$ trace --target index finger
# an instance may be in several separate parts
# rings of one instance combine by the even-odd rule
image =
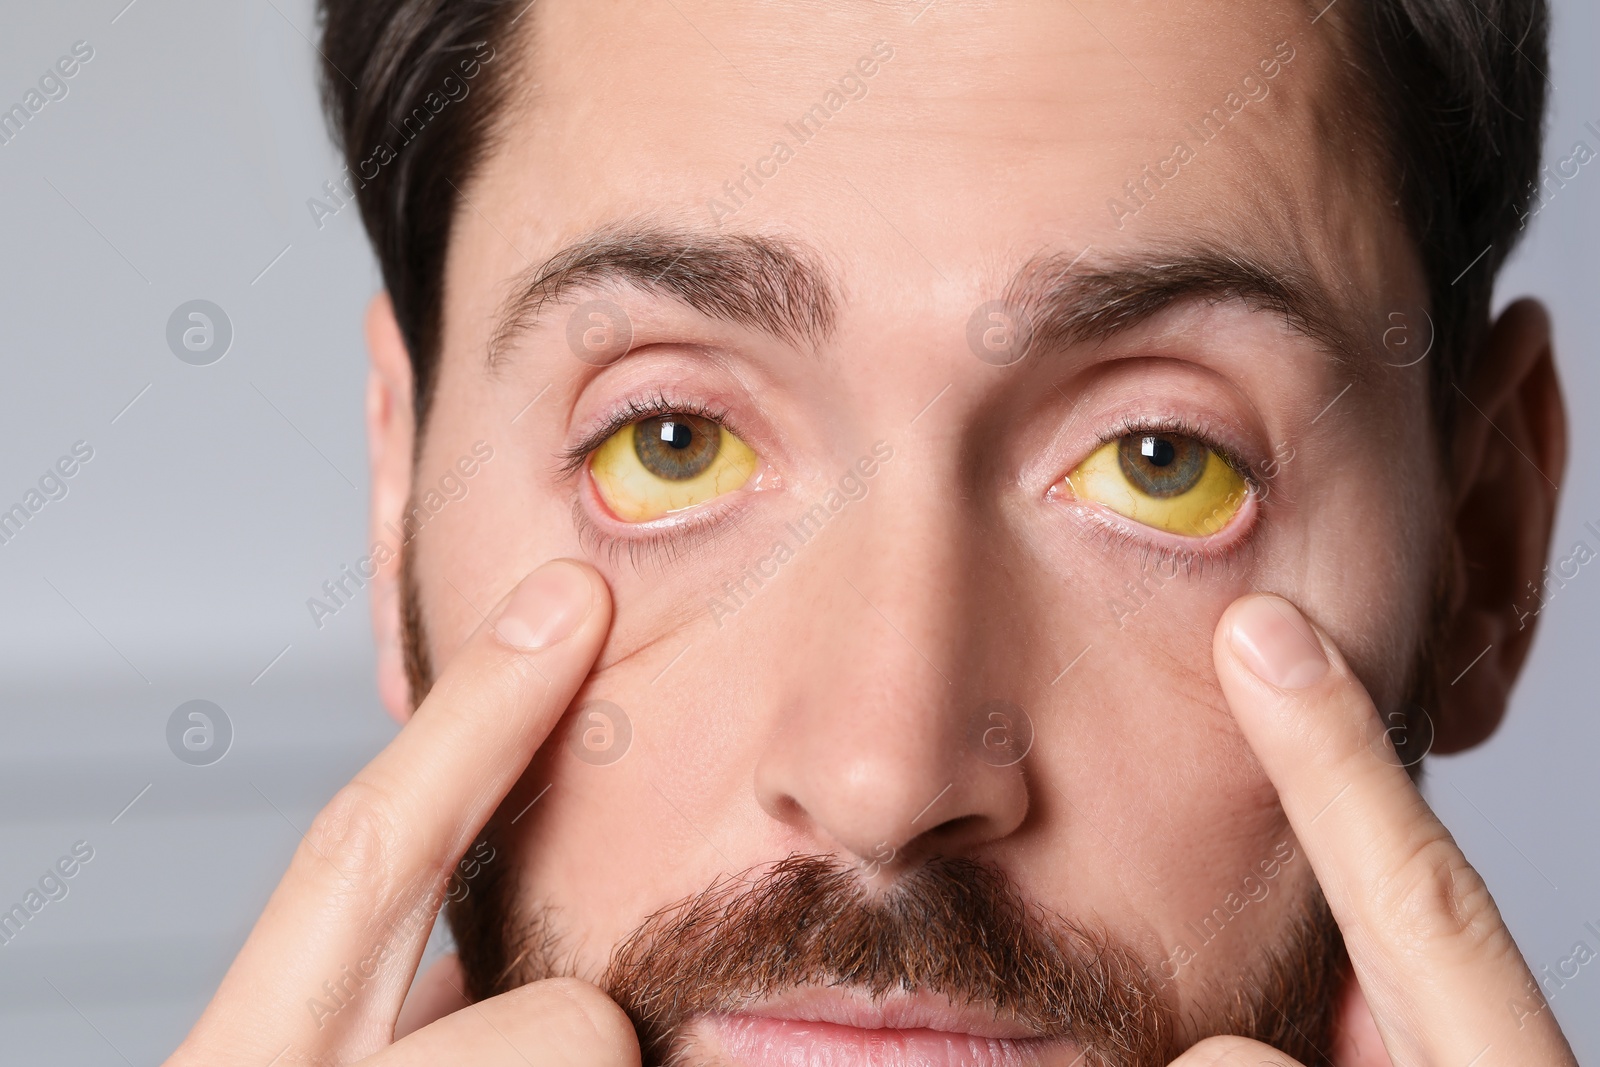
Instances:
[[[1476,1067],[1576,1064],[1549,1011],[1516,1014],[1511,1006],[1527,1002],[1536,985],[1483,881],[1428,805],[1392,750],[1369,695],[1326,635],[1312,627],[1291,603],[1275,596],[1248,596],[1229,606],[1215,631],[1214,658],[1223,690],[1237,721],[1274,785],[1344,936],[1354,967],[1386,1047],[1396,1064],[1451,1063]]]
[[[260,1042],[263,1064],[286,1048],[332,1050],[352,1061],[385,1045],[445,893],[446,880],[467,847],[517,780],[590,671],[610,622],[610,597],[601,577],[588,565],[557,559],[529,575],[456,653],[408,724],[319,814],[189,1043],[221,1053],[209,1062],[227,1062],[246,1053],[241,1044]]]

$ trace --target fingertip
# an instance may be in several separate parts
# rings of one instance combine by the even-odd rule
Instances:
[[[598,987],[574,977],[550,978],[524,985],[481,1003],[480,1008],[503,1015],[510,1024],[506,1029],[520,1031],[537,1042],[541,1053],[539,1064],[581,1064],[585,1067],[639,1067],[641,1057],[637,1035],[626,1013]]]
[[[1324,644],[1314,628],[1294,604],[1284,598],[1269,594],[1251,594],[1231,604],[1219,622],[1214,650],[1221,670],[1224,656],[1234,659],[1255,678],[1278,690],[1300,690],[1310,688],[1323,680],[1329,672],[1330,662]]]
[[[525,577],[507,598],[493,624],[493,632],[504,644],[523,652],[542,651],[566,640],[583,628],[600,612],[608,622],[610,606],[609,592],[603,580],[591,565],[573,559],[559,558],[545,563]]]
[[[610,1062],[617,1067],[636,1067],[641,1062],[637,1035],[630,1019],[620,1006],[596,986],[576,978],[567,977],[549,980],[546,984],[576,1007],[593,1028],[598,1045],[610,1053]]]
[[[394,1039],[399,1039],[469,1005],[469,1001],[465,994],[465,979],[457,953],[446,954],[415,978],[400,1011],[395,1024]]]
[[[602,574],[591,564],[585,561],[568,557],[562,557],[555,561],[572,567],[583,573],[591,585],[592,599],[589,620],[592,625],[609,626],[612,604],[612,600],[609,586]]]
[[[627,1015],[598,988],[575,978],[563,977],[532,982],[474,1004],[471,1011],[458,1011],[416,1031],[397,1043],[407,1052],[395,1059],[408,1063],[465,1062],[508,1062],[508,1052],[532,1067],[639,1067],[641,1057],[637,1038]]]

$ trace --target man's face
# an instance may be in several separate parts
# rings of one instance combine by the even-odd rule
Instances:
[[[1416,265],[1373,177],[1354,166],[1334,25],[1292,5],[1013,2],[992,4],[605,4],[544,0],[492,62],[520,64],[519,92],[454,224],[439,371],[411,489],[420,501],[484,441],[494,452],[407,548],[427,662],[441,665],[520,576],[556,555],[592,559],[616,600],[613,636],[572,712],[502,810],[498,857],[520,926],[543,920],[558,966],[594,979],[646,918],[731,876],[757,878],[791,855],[845,871],[863,909],[952,860],[999,872],[1026,908],[1117,945],[1185,1026],[1219,1015],[1240,982],[1293,940],[1315,884],[1268,782],[1229,715],[1212,670],[1211,634],[1225,606],[1252,589],[1285,594],[1334,635],[1383,710],[1404,702],[1429,620],[1440,532],[1426,368],[1379,341],[1424,302]],[[660,409],[719,420],[755,455],[691,509],[636,523],[619,514],[673,480],[596,479],[581,452],[610,426]],[[1169,472],[1174,447],[1223,466],[1176,504],[1151,486],[1128,507],[1129,463]],[[519,330],[497,331],[508,304],[575,242],[572,275]],[[737,1059],[723,1032],[705,1023],[696,1048]],[[643,447],[614,450],[619,468],[643,470]]]

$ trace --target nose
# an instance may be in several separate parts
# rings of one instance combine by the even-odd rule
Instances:
[[[915,491],[915,503],[896,502],[892,486],[881,485],[877,496],[861,502],[851,524],[803,560],[807,607],[792,616],[806,621],[787,641],[779,676],[777,723],[756,766],[756,789],[762,808],[801,837],[803,848],[832,852],[877,867],[906,862],[920,855],[969,852],[1012,834],[1024,821],[1030,802],[1023,767],[1032,729],[1004,685],[1011,671],[1003,632],[985,621],[1004,613],[1004,579],[983,565],[985,537],[966,514],[931,514],[927,496]]]

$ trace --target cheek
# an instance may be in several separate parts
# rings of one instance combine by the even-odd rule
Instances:
[[[1154,605],[1123,631],[1105,632],[1073,672],[1077,684],[1040,717],[1038,763],[1046,801],[1072,801],[1058,830],[1076,840],[1059,851],[1104,853],[1105,870],[1121,870],[1120,883],[1146,914],[1184,915],[1183,902],[1218,878],[1243,870],[1285,825],[1274,789],[1236,725],[1217,684],[1211,657],[1211,617],[1227,605],[1195,590],[1170,592],[1165,603]],[[1181,622],[1187,610],[1203,617],[1198,625]]]
[[[409,546],[435,674],[443,669],[456,649],[476,630],[523,577],[550,559],[574,553],[549,533],[554,523],[531,520],[525,509],[509,509],[486,493],[480,496],[475,492],[463,500],[450,503]]]
[[[771,828],[766,815],[751,802],[751,774],[765,730],[753,719],[752,668],[726,660],[737,641],[724,637],[701,637],[663,674],[662,666],[683,648],[674,646],[663,656],[640,653],[594,672],[501,811],[514,814],[538,796],[513,841],[524,907],[551,905],[564,948],[575,952],[580,974],[598,975],[613,948],[654,911],[700,892],[718,878],[784,853],[766,840]],[[584,707],[597,699],[609,702],[626,721],[629,738],[623,752],[581,755]]]
[[[1187,923],[1201,921],[1291,837],[1274,789],[1238,728],[1217,683],[1212,654],[1214,628],[1227,606],[1261,581],[1248,554],[1233,562],[1163,563],[1137,551],[1102,550],[1091,544],[1073,555],[1053,554],[1077,572],[1027,600],[1021,616],[1037,622],[1035,656],[1055,657],[1063,666],[1086,647],[1083,657],[1065,676],[1036,690],[1038,738],[1030,774],[1036,773],[1030,836],[1019,836],[1008,859],[1026,878],[1028,890],[1049,907],[1100,914],[1153,962],[1166,959],[1183,938]],[[1249,942],[1282,921],[1280,905],[1263,903],[1242,916],[1238,929],[1252,932],[1208,948],[1205,972],[1219,974],[1246,964]]]
[[[1299,512],[1279,523],[1256,576],[1260,587],[1293,599],[1329,634],[1381,708],[1400,700],[1427,632],[1439,568],[1440,510],[1434,503],[1434,483],[1429,470],[1374,456],[1370,461],[1350,464],[1355,473],[1331,475],[1318,485],[1315,499],[1303,500]],[[1384,446],[1383,455],[1430,454],[1426,444]]]
[[[1243,887],[1291,836],[1274,789],[1235,727],[1209,669],[1209,634],[1161,644],[1136,639],[1106,650],[1039,727],[1030,833],[1011,843],[1006,858],[1028,897],[1062,913],[1096,916],[1139,952],[1152,968],[1190,951],[1165,977],[1177,980],[1180,999],[1198,996],[1208,982],[1225,980],[1256,964],[1260,946],[1277,938],[1297,893],[1271,892],[1266,898],[1242,907]],[[1226,929],[1202,945],[1194,931],[1213,919],[1223,906]],[[1073,673],[1092,665],[1087,657]]]
[[[418,495],[434,488],[437,507],[420,525],[414,522],[403,527],[427,626],[435,672],[523,577],[550,559],[583,555],[572,525],[569,499],[549,488],[551,472],[532,460],[541,451],[505,428],[510,416],[467,402],[442,389],[430,418],[424,448],[413,476],[413,507],[423,504]],[[458,481],[457,499],[451,499],[439,488],[442,480],[452,476]],[[475,462],[475,473],[464,477],[459,464],[464,458]],[[487,462],[479,459],[485,446],[494,450]]]
[[[639,744],[615,766],[590,765],[573,756],[560,736],[536,762],[504,809],[507,819],[538,798],[520,821],[510,849],[517,868],[517,900],[524,923],[540,911],[559,941],[564,960],[569,953],[578,974],[591,980],[603,970],[610,953],[645,917],[661,907],[703,888],[720,868],[720,863],[703,872],[699,852],[712,852],[690,826],[660,819],[672,810],[650,784],[662,775],[643,770]],[[670,790],[671,782],[661,780],[661,788]],[[692,870],[698,879],[684,877]]]

